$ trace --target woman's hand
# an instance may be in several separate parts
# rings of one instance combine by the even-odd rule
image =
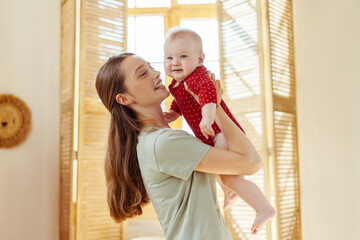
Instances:
[[[163,115],[167,123],[170,123],[174,121],[181,116],[180,115],[180,114],[173,110],[171,110],[167,112],[163,112]]]
[[[214,137],[215,135],[214,131],[212,128],[212,124],[213,124],[216,111],[216,106],[218,106],[219,106],[223,92],[223,90],[221,87],[220,81],[216,79],[214,74],[207,70],[207,74],[216,88],[217,98],[217,105],[215,103],[211,103],[205,104],[202,108],[202,119],[199,125],[200,130],[206,139],[210,137]],[[199,103],[199,99],[197,95],[190,90],[187,85],[184,81],[185,90],[191,94],[198,103]]]
[[[217,104],[219,105],[221,101],[222,96],[224,92],[222,88],[220,80],[216,79],[214,74],[209,71],[207,71],[208,76],[209,76],[216,88],[217,96]]]
[[[216,89],[217,95],[217,105],[219,106],[224,91],[223,90],[221,86],[221,84],[220,80],[216,80],[215,75],[208,70],[207,73],[207,74],[213,83]],[[190,90],[187,85],[186,82],[184,82],[185,90],[191,94],[198,103],[199,103],[199,99],[197,95]]]

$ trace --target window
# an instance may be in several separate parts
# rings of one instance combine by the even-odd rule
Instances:
[[[178,2],[177,0],[178,4],[203,4],[212,3],[216,3],[216,0],[178,0]]]
[[[171,0],[158,0],[154,1],[144,0],[128,0],[128,8],[149,8],[166,7],[170,7],[171,5]]]

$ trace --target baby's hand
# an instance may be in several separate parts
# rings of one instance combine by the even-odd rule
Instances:
[[[167,112],[163,112],[163,115],[164,117],[168,124],[169,123],[170,123],[176,120],[180,115],[180,114],[173,110],[171,110]]]
[[[209,137],[209,136],[213,137],[215,135],[214,131],[211,126],[214,122],[214,118],[212,117],[207,116],[203,116],[203,117],[199,125],[200,129],[202,133],[205,137],[207,140]]]

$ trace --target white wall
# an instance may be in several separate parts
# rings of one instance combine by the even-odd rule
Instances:
[[[58,240],[59,170],[59,134],[60,48],[60,0],[18,0],[14,1],[6,0],[0,0],[0,94],[7,93],[13,94],[26,102],[32,113],[32,129],[28,137],[23,144],[11,149],[0,149],[0,239],[13,240]]]
[[[295,61],[296,77],[300,160],[302,231],[304,240],[355,240],[360,239],[360,141],[360,6],[360,0],[345,0],[341,1],[333,0],[303,0],[297,1],[293,0],[295,48]]]

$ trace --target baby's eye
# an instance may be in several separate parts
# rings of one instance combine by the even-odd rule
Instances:
[[[165,58],[168,60],[172,60],[174,58],[170,57]]]
[[[182,55],[179,57],[184,58],[188,57],[186,56],[188,55]]]

